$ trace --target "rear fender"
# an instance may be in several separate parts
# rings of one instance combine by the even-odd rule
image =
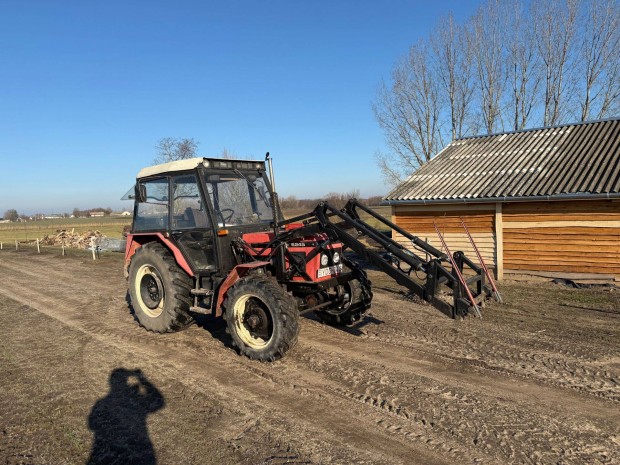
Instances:
[[[132,258],[138,248],[147,243],[155,241],[160,243],[170,250],[174,257],[177,264],[190,276],[195,276],[195,274],[191,267],[177,246],[171,240],[167,238],[161,233],[139,233],[137,234],[128,234],[127,238],[125,254],[124,270],[124,274],[126,278],[129,276],[128,270]]]

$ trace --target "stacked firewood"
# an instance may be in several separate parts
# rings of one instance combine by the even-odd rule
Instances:
[[[76,232],[75,229],[67,230],[57,230],[56,234],[46,235],[40,240],[40,244],[44,245],[72,247],[73,248],[86,249],[91,247],[91,241],[93,238],[96,245],[98,240],[107,237],[97,230],[80,233]]]

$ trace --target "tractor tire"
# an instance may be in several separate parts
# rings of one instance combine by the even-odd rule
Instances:
[[[323,323],[334,326],[348,326],[361,319],[361,317],[367,310],[370,306],[373,296],[370,286],[362,283],[359,279],[353,279],[345,284],[349,295],[349,300],[337,306],[327,308],[316,313]]]
[[[182,330],[191,325],[194,321],[189,311],[192,301],[191,297],[192,279],[178,266],[169,250],[161,244],[156,242],[150,242],[138,248],[131,260],[129,268],[129,292],[134,315],[141,326],[150,331],[161,333],[168,333]]]
[[[263,361],[273,361],[280,358],[296,344],[300,328],[299,323],[299,313],[295,299],[286,292],[273,278],[269,278],[263,275],[252,274],[241,279],[229,290],[223,303],[227,325],[227,330],[240,353],[251,359]]]

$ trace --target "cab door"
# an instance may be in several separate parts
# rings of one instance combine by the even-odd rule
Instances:
[[[190,259],[193,268],[197,271],[207,271],[212,272],[216,270],[216,263],[213,226],[210,217],[201,197],[196,174],[191,173],[171,177],[171,233],[186,257]]]

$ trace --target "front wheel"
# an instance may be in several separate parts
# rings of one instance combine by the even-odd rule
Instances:
[[[228,292],[223,304],[227,323],[227,332],[231,335],[234,345],[239,349],[240,353],[252,359],[264,361],[272,361],[280,358],[296,344],[299,332],[299,315],[295,300],[273,279],[260,275],[250,275],[239,280]]]
[[[317,312],[317,316],[325,323],[334,326],[345,326],[350,325],[361,319],[361,317],[367,310],[370,306],[373,295],[369,284],[364,283],[357,279],[353,279],[344,284],[344,297],[342,302]]]

